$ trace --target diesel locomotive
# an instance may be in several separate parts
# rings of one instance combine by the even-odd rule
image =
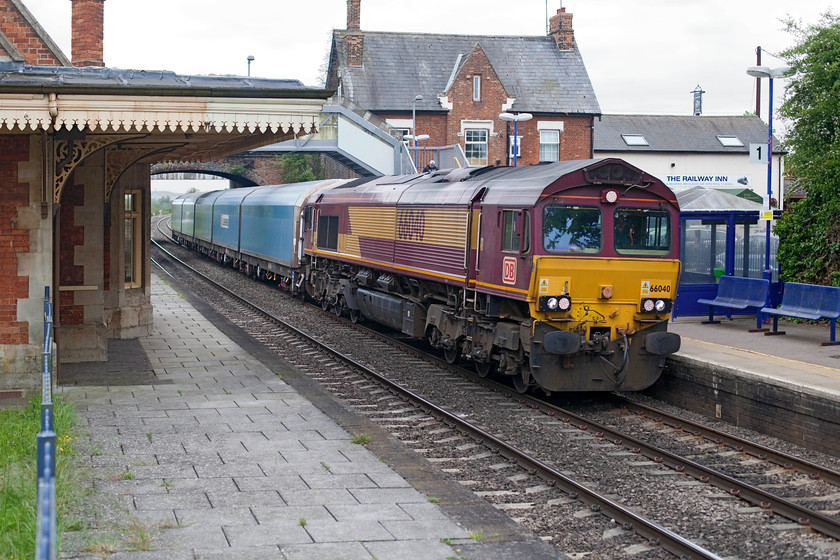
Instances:
[[[174,200],[171,229],[178,242],[320,304],[355,321],[366,318],[428,342],[442,351],[447,361],[469,360],[482,377],[494,373],[509,377],[520,393],[537,386],[549,393],[573,391],[637,391],[657,381],[668,355],[680,349],[680,336],[666,331],[679,277],[678,204],[672,191],[656,178],[617,158],[569,161],[535,166],[466,168],[400,176],[325,181],[190,194]]]

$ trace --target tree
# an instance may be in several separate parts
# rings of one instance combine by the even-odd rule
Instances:
[[[159,198],[152,198],[151,205],[151,211],[152,215],[157,215],[170,214],[172,209],[172,201],[170,196],[164,196]]]
[[[796,39],[797,44],[781,55],[791,63],[793,71],[780,112],[783,117],[791,120],[793,124],[786,137],[786,144],[790,151],[786,161],[789,173],[800,180],[806,194],[805,199],[792,205],[777,223],[775,230],[780,238],[778,258],[785,280],[840,286],[840,144],[840,35],[840,19],[829,11],[824,14],[818,24],[805,26],[792,20],[786,22],[788,30]]]
[[[287,153],[276,157],[277,164],[281,167],[280,178],[284,184],[309,181],[323,178],[323,170],[320,157],[314,154],[294,153]]]

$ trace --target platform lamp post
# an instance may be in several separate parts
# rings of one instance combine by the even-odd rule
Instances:
[[[248,68],[248,74],[247,74],[250,78],[251,73],[250,72],[251,62],[255,60],[255,58],[253,55],[249,55],[247,58]]]
[[[772,126],[773,104],[773,82],[775,77],[783,76],[790,72],[791,68],[787,66],[772,69],[765,66],[755,66],[747,68],[747,74],[758,79],[769,78],[768,106],[769,110],[768,129],[767,164],[767,194],[764,203],[765,217],[767,217],[765,247],[765,263],[764,278],[772,282],[772,277],[770,265],[770,243],[771,239],[770,230],[770,220],[772,216],[772,209],[771,205],[772,193]]]
[[[518,113],[516,114],[512,113],[504,112],[499,114],[499,118],[506,121],[514,121],[514,133],[513,156],[513,166],[517,167],[518,147],[517,123],[520,121],[526,121],[532,119],[533,115],[529,113]]]
[[[421,101],[425,98],[419,94],[414,97],[412,104],[412,132],[414,155],[414,164],[416,170],[417,164],[417,146],[416,123],[416,105],[417,101]]]

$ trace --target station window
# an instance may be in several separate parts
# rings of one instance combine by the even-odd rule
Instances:
[[[473,75],[473,101],[481,101],[481,75]]]
[[[319,249],[329,250],[334,251],[338,251],[338,232],[339,216],[335,215],[319,214],[317,225],[317,245]]]
[[[560,160],[560,130],[540,130],[540,162],[555,162]]]
[[[469,165],[478,166],[487,165],[488,149],[488,129],[465,129],[465,155],[468,161]]]
[[[516,145],[514,149],[514,139],[511,135],[509,138],[509,156],[511,159],[516,158],[521,158],[522,136],[516,136]],[[516,152],[514,155],[514,151]]]
[[[142,205],[142,191],[136,190],[128,190],[124,196],[124,288],[136,288],[142,285],[143,218]]]
[[[395,138],[400,139],[406,147],[410,147],[410,141],[404,137],[411,135],[410,128],[391,128],[391,135]]]

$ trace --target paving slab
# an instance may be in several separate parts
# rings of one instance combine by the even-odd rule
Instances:
[[[90,436],[91,508],[91,529],[64,535],[61,558],[96,558],[83,550],[90,538],[114,538],[118,551],[111,559],[275,559],[444,559],[459,556],[458,548],[444,544],[441,539],[465,539],[485,517],[493,517],[492,507],[447,481],[450,492],[462,492],[472,512],[453,517],[426,497],[447,493],[433,487],[433,494],[417,489],[403,474],[414,475],[416,467],[393,469],[401,454],[410,461],[426,461],[380,432],[369,449],[351,442],[353,432],[375,432],[378,428],[367,419],[347,409],[324,390],[207,309],[210,321],[174,289],[153,275],[152,300],[155,311],[154,333],[131,343],[112,345],[116,367],[101,368],[99,364],[75,364],[69,377],[55,390],[77,407]],[[507,533],[515,542],[539,542],[510,522]],[[134,531],[150,535],[152,551],[144,551],[129,537]],[[428,473],[417,479],[423,485],[433,484]],[[496,560],[492,551],[481,558]],[[284,380],[295,379],[295,387]]]

